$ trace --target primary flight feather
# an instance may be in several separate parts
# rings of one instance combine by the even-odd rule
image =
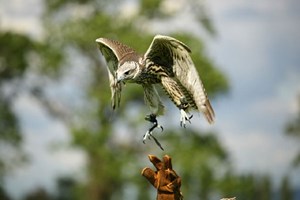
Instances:
[[[156,118],[157,115],[162,115],[164,111],[164,107],[156,90],[154,84],[160,84],[170,98],[180,110],[180,124],[184,126],[192,118],[188,114],[189,109],[194,109],[202,112],[209,123],[213,123],[215,115],[202,83],[190,55],[191,50],[183,43],[170,36],[156,35],[153,40],[148,49],[144,55],[140,55],[133,49],[117,41],[105,38],[98,38],[96,41],[102,54],[106,59],[112,96],[112,105],[114,109],[119,106],[121,96],[122,82],[130,82],[142,85],[144,92],[145,103],[150,107],[151,113],[147,119],[155,125],[145,134],[144,139],[153,137],[151,134],[153,129],[158,126]]]

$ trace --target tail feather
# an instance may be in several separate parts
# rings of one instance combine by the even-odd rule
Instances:
[[[209,99],[208,98],[203,106],[206,108],[202,110],[204,111],[203,112],[206,119],[210,124],[214,123],[215,114],[213,109],[210,103]]]

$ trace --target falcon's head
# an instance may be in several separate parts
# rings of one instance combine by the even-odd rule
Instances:
[[[125,62],[119,66],[116,72],[117,82],[125,81],[128,82],[134,82],[138,77],[140,74],[140,70],[139,63],[134,61],[128,61],[126,62]]]

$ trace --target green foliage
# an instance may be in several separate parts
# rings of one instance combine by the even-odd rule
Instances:
[[[251,174],[237,175],[230,171],[228,171],[221,181],[218,183],[221,185],[219,185],[222,196],[231,197],[236,197],[237,199],[250,200],[254,199],[261,200],[265,200],[272,199],[272,189],[271,180],[269,176],[262,176]]]
[[[48,75],[54,77],[59,75],[59,70],[61,65],[64,64],[64,56],[61,48],[62,47],[55,44],[53,44],[51,40],[50,40],[42,44],[38,44],[36,47],[35,51],[36,61],[38,61],[37,66],[38,64],[38,71],[40,71],[40,72]]]
[[[140,2],[140,15],[130,20],[122,19],[113,12],[109,12],[108,5],[103,2],[101,9],[96,1],[82,2],[71,4],[67,1],[56,1],[54,6],[48,5],[49,11],[45,17],[49,31],[46,41],[56,41],[48,44],[50,48],[60,47],[60,55],[66,55],[70,49],[78,52],[91,63],[93,78],[86,94],[88,99],[97,102],[92,113],[86,113],[84,121],[95,121],[96,125],[76,126],[71,127],[73,135],[73,145],[84,150],[88,158],[87,169],[87,182],[81,186],[80,199],[122,199],[122,192],[128,183],[133,183],[138,190],[138,195],[147,200],[144,190],[147,186],[147,182],[140,182],[139,171],[143,166],[138,167],[138,161],[147,155],[144,152],[145,146],[137,145],[135,139],[139,134],[134,133],[138,128],[128,128],[127,133],[131,145],[117,140],[118,136],[114,133],[116,124],[111,117],[113,114],[110,107],[110,91],[108,85],[107,69],[94,40],[99,37],[106,37],[118,40],[133,47],[139,52],[145,52],[153,39],[153,34],[147,33],[138,26],[138,18],[150,19],[163,16],[160,7],[161,1],[144,0]],[[179,130],[175,130],[171,133],[166,133],[168,144],[168,153],[173,157],[183,179],[185,193],[198,196],[204,199],[209,197],[211,193],[217,191],[215,181],[217,181],[216,173],[218,169],[215,165],[226,164],[227,153],[213,134],[202,135],[198,132],[192,132],[185,137],[175,132]],[[207,56],[204,51],[204,44],[197,38],[187,33],[174,33],[173,35],[187,44],[193,51],[192,56],[208,91],[212,95],[228,90],[227,80]],[[128,85],[122,95],[122,105],[118,112],[118,116],[124,116],[123,111],[131,107],[127,102],[143,102],[142,89],[133,85]],[[63,19],[57,20],[54,16],[59,15],[62,9],[70,9],[74,6],[89,6],[94,9],[84,17],[73,18],[67,16]],[[124,117],[119,120],[131,127],[139,127],[138,120],[134,122]],[[180,146],[180,151],[174,147]]]
[[[38,188],[28,194],[24,199],[25,200],[42,200],[40,199],[46,200],[50,200],[54,198],[52,197],[51,196],[45,189],[41,188]]]
[[[298,96],[298,110],[297,114],[294,119],[290,120],[287,124],[285,128],[285,132],[286,134],[295,138],[299,140],[300,138],[300,96]],[[300,165],[300,153],[299,151],[295,158],[293,162],[293,164],[295,167],[299,167]]]
[[[220,181],[218,176],[218,172],[222,167],[225,171],[229,166],[227,153],[218,140],[215,134],[211,133],[199,134],[199,132],[193,131],[184,131],[184,133],[179,133],[177,129],[172,132],[166,132],[163,137],[167,142],[166,147],[167,145],[168,150],[174,161],[174,167],[180,175],[182,179],[182,191],[186,199],[192,199],[196,198],[205,199],[209,199],[210,195],[219,190],[216,183]]]
[[[3,33],[0,38],[0,84],[5,80],[21,77],[28,67],[28,55],[33,56],[29,63],[36,67],[37,71],[50,75],[60,76],[62,71],[73,61],[73,52],[79,53],[89,64],[92,76],[85,95],[86,101],[94,106],[92,110],[87,110],[82,113],[75,113],[80,123],[69,123],[72,136],[72,145],[83,150],[87,157],[86,180],[79,183],[67,178],[58,180],[58,187],[66,189],[59,191],[58,199],[124,199],[124,194],[130,185],[135,188],[137,199],[150,199],[149,193],[145,193],[145,189],[150,190],[148,184],[140,175],[139,171],[149,163],[145,161],[147,153],[157,152],[164,154],[169,154],[173,159],[174,167],[182,178],[182,190],[186,199],[209,199],[215,194],[220,193],[224,196],[236,196],[240,199],[257,199],[255,195],[261,194],[261,199],[270,199],[270,181],[268,177],[258,180],[252,175],[238,176],[231,171],[229,156],[215,133],[205,133],[201,130],[193,130],[168,127],[168,131],[158,137],[165,144],[166,152],[159,151],[153,142],[146,145],[141,144],[142,131],[146,128],[138,129],[147,122],[139,123],[142,113],[139,105],[143,100],[141,88],[134,85],[129,85],[124,88],[121,106],[117,113],[113,113],[110,107],[110,92],[108,84],[107,69],[95,42],[95,38],[102,37],[113,38],[131,46],[141,53],[145,52],[150,44],[154,35],[147,32],[140,26],[141,18],[145,23],[154,18],[169,17],[161,9],[161,0],[139,0],[139,14],[129,20],[116,15],[117,11],[112,11],[111,7],[117,7],[122,1],[108,1],[80,0],[72,1],[55,0],[46,2],[46,12],[43,18],[46,32],[45,40],[41,42],[34,42],[25,36],[9,33]],[[205,43],[198,38],[188,33],[176,32],[170,34],[188,45],[192,51],[192,57],[210,97],[226,92],[229,90],[228,80],[205,53]],[[0,134],[0,139],[13,142],[19,143],[21,139],[16,118],[8,101],[0,100]],[[209,32],[214,33],[208,14],[195,12],[199,21]],[[54,199],[41,189],[29,194],[27,199]],[[188,1],[192,10],[203,11],[195,1]],[[89,10],[81,16],[73,15],[75,9]],[[125,112],[131,109],[137,110],[138,116],[133,117]],[[125,132],[127,140],[123,141],[120,137],[119,132]],[[122,129],[117,125],[121,122],[127,129]]]
[[[298,111],[299,109],[297,116],[286,125],[286,133],[290,135],[291,136],[297,137],[300,138],[300,96],[299,98],[299,107]]]
[[[161,18],[162,14],[159,9],[159,7],[162,1],[160,0],[141,0],[140,4],[141,7],[140,12],[141,10],[141,15],[146,16],[150,18],[152,18],[160,16]]]
[[[3,188],[1,182],[0,184],[0,199],[3,200],[10,200],[11,199],[4,189]]]
[[[30,51],[33,47],[33,43],[28,37],[18,34],[9,32],[5,32],[1,33],[0,31],[0,85],[2,81],[6,81],[13,78],[20,77],[24,72],[27,66],[28,61],[27,59],[28,51]]]
[[[20,145],[22,138],[20,131],[19,122],[13,110],[13,100],[19,91],[20,82],[19,81],[25,73],[27,68],[29,67],[29,61],[28,56],[34,49],[36,44],[29,38],[19,34],[8,32],[0,32],[0,102],[0,147],[2,152],[0,155],[0,182],[2,181],[4,174],[13,168],[14,164],[18,163],[19,164],[24,161],[24,156],[21,151]],[[8,92],[4,92],[5,86],[7,86],[10,85]],[[11,156],[6,157],[4,150],[9,152]]]
[[[293,191],[292,191],[290,182],[288,177],[286,176],[285,176],[282,181],[281,183],[280,194],[280,200],[292,200],[293,198]]]
[[[6,101],[1,97],[0,98],[0,114],[1,112],[0,119],[0,140],[2,140],[2,142],[6,142],[11,144],[16,145],[21,141],[21,138],[18,122],[16,118],[16,117],[11,109],[11,107],[10,102]]]
[[[50,1],[45,1],[46,5],[47,5],[47,9],[50,11],[56,11],[54,10],[58,9],[66,4],[73,3],[84,4],[89,2],[91,0],[63,0],[65,1],[59,0],[52,0]]]

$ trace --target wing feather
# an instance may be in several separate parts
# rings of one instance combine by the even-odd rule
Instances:
[[[109,77],[111,93],[112,94],[111,99],[111,101],[113,109],[114,109],[120,105],[122,87],[122,83],[118,83],[116,77],[116,71],[118,68],[120,62],[125,58],[136,54],[134,50],[131,48],[117,41],[105,38],[99,38],[95,40],[98,43],[99,49],[104,57],[107,63],[107,68]]]
[[[213,123],[215,114],[206,93],[197,71],[191,58],[189,54],[190,54],[191,50],[183,43],[173,38],[168,36],[156,35],[153,40],[149,48],[145,54],[144,58],[145,60],[149,59],[156,64],[164,68],[164,69],[170,77],[175,77],[175,79],[179,81],[180,85],[185,88],[192,97],[196,106],[198,110],[202,112],[209,123]]]

